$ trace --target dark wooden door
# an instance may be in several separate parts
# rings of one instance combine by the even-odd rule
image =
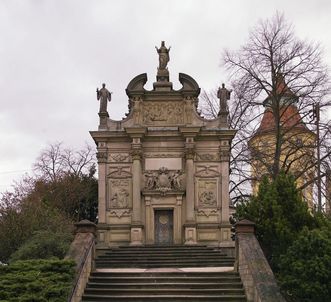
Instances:
[[[173,210],[155,210],[155,244],[162,245],[172,245],[173,243]]]

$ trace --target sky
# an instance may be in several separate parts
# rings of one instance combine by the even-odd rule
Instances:
[[[270,18],[278,11],[284,13],[286,19],[293,23],[297,37],[304,40],[320,42],[324,49],[324,60],[331,67],[331,0],[280,0],[276,1],[256,0],[234,0],[230,1],[216,0],[141,0],[137,1],[119,0],[0,0],[0,192],[10,189],[14,180],[18,180],[25,173],[32,173],[32,165],[42,150],[51,143],[63,142],[64,146],[75,149],[82,148],[86,143],[94,145],[88,131],[97,130],[99,105],[96,99],[96,88],[105,82],[108,89],[114,93],[108,109],[111,119],[122,119],[127,111],[128,99],[124,90],[132,78],[141,73],[148,73],[148,82],[145,88],[150,89],[155,80],[158,58],[155,48],[164,40],[167,46],[171,46],[169,69],[174,88],[179,89],[178,73],[183,72],[193,77],[203,90],[213,89],[228,79],[220,66],[223,49],[236,50],[247,41],[249,31],[262,19]]]

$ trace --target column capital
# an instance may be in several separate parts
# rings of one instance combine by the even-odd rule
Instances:
[[[220,159],[223,162],[229,162],[230,160],[230,142],[227,140],[221,140],[221,144],[219,149]]]
[[[220,155],[220,161],[223,162],[229,162],[230,160],[230,150],[227,148],[221,148],[219,153]]]
[[[98,151],[96,155],[98,163],[100,164],[108,162],[107,161],[107,151],[105,150],[100,151],[102,150]]]
[[[190,148],[186,148],[184,152],[185,158],[187,160],[191,159],[192,160],[194,159],[195,155],[195,149],[192,147],[188,147]]]
[[[142,150],[139,148],[135,148],[131,150],[131,154],[132,160],[141,160],[142,158]]]

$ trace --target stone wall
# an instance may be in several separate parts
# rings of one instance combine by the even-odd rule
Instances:
[[[281,302],[285,301],[281,294],[272,271],[254,234],[254,223],[247,220],[243,220],[236,224],[236,269],[239,273],[243,283],[248,301],[251,302]]]

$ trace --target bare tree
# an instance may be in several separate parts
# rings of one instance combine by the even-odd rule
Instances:
[[[225,68],[229,71],[232,87],[234,91],[233,98],[230,103],[230,126],[239,130],[232,144],[231,175],[231,191],[234,198],[239,197],[249,191],[247,184],[252,181],[258,181],[264,172],[273,178],[277,176],[280,170],[291,171],[298,178],[306,180],[300,184],[302,190],[318,179],[315,173],[316,165],[321,164],[326,168],[330,161],[330,124],[322,120],[319,126],[322,134],[320,138],[321,159],[318,163],[316,157],[316,140],[313,135],[316,128],[314,117],[312,113],[313,105],[318,103],[322,111],[330,104],[328,97],[330,90],[330,84],[327,65],[323,65],[321,47],[316,43],[302,41],[295,36],[292,25],[285,20],[284,16],[277,13],[271,20],[260,21],[256,27],[251,31],[247,42],[237,51],[224,50],[223,61]],[[266,130],[273,136],[271,140],[259,142],[258,149],[252,139],[261,129],[260,122],[264,123],[269,122],[270,128]],[[202,96],[204,103],[201,109],[209,116],[218,111],[215,107],[216,102],[212,102],[213,97],[205,92]],[[259,173],[251,173],[252,161],[260,168]],[[303,177],[307,171],[314,174],[309,177]],[[263,121],[268,115],[270,121]],[[326,174],[322,173],[320,179]]]
[[[43,150],[42,150],[40,155],[37,159],[33,166],[36,175],[44,179],[52,181],[56,181],[65,175],[70,174],[80,176],[84,173],[90,173],[95,170],[95,153],[91,146],[86,145],[84,149],[76,151],[76,150],[65,148],[62,147],[62,143],[57,143],[51,144]]]

